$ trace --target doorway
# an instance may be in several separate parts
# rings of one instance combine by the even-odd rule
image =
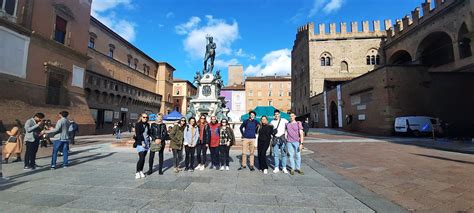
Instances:
[[[338,118],[338,110],[337,105],[333,100],[330,105],[330,109],[331,123],[331,128],[337,128],[339,127]]]

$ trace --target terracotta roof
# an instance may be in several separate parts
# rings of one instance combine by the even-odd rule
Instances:
[[[246,81],[291,81],[291,77],[289,76],[264,76],[260,77],[246,77]]]
[[[227,86],[222,88],[222,90],[245,90],[245,85],[241,84],[235,84],[237,85],[233,85]]]

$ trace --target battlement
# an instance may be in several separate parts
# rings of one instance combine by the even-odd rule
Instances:
[[[458,0],[434,0],[434,5],[432,0],[425,0],[425,2],[421,4],[421,10],[419,6],[413,10],[410,15],[407,15],[401,19],[397,19],[395,25],[387,30],[387,38],[388,42],[394,39],[399,37],[414,28],[418,25],[423,23],[444,9],[448,7]]]
[[[343,22],[339,23],[339,30],[337,30],[337,25],[334,23],[329,24],[329,30],[330,31],[326,32],[327,28],[325,24],[318,24],[318,32],[315,32],[315,27],[314,23],[308,23],[302,26],[297,29],[297,37],[305,33],[309,34],[311,39],[342,39],[353,38],[376,37],[385,37],[385,31],[386,30],[391,27],[391,20],[384,20],[384,30],[381,30],[381,21],[376,20],[371,23],[373,25],[369,26],[369,21],[365,21],[361,22],[362,29],[360,31],[359,26],[359,22],[350,22],[350,32],[347,27],[347,23]]]

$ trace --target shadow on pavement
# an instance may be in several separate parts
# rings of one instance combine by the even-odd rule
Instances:
[[[411,154],[420,156],[425,157],[436,159],[449,161],[461,163],[466,164],[473,164],[474,166],[474,162],[469,161],[459,160],[443,157],[431,155],[420,154],[412,153]]]

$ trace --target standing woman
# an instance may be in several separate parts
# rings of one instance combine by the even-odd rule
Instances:
[[[269,147],[272,136],[273,130],[273,126],[268,123],[268,119],[266,116],[262,116],[261,119],[261,124],[262,124],[258,129],[258,145],[257,147],[258,153],[259,169],[265,174],[269,173],[268,172],[268,164],[266,156],[266,153]]]
[[[150,117],[151,123],[150,128],[151,130],[150,135],[152,140],[151,143],[150,147],[149,166],[149,170],[146,175],[151,175],[153,172],[153,168],[155,153],[158,152],[159,158],[159,175],[163,174],[162,168],[163,168],[164,153],[164,149],[166,145],[166,141],[168,136],[168,131],[166,126],[167,125],[163,123],[163,115],[159,112],[154,118]]]
[[[174,172],[177,173],[179,172],[179,165],[182,159],[182,153],[184,137],[184,130],[186,126],[186,120],[183,116],[183,118],[181,118],[178,124],[173,127],[170,133],[170,137],[171,141],[169,150],[170,152],[173,151]]]
[[[194,170],[194,158],[196,146],[198,142],[199,138],[199,130],[196,124],[196,120],[194,117],[190,117],[188,121],[189,122],[185,129],[184,134],[185,157],[185,171],[191,170],[189,171],[193,172]]]
[[[17,119],[14,121],[16,121],[13,127],[10,131],[6,131],[9,137],[9,139],[13,139],[3,146],[3,153],[4,159],[3,163],[6,164],[8,163],[8,160],[11,155],[14,154],[16,155],[16,159],[11,162],[21,162],[21,157],[23,141],[23,133],[22,135],[23,130],[21,122]]]
[[[223,171],[224,169],[224,164],[225,166],[225,170],[229,171],[229,160],[230,162],[229,154],[231,146],[235,144],[235,137],[232,128],[228,125],[228,121],[226,119],[222,119],[221,121],[221,125],[219,130],[220,134],[220,141],[219,145],[220,159],[220,166],[221,164],[220,170]]]
[[[135,178],[137,179],[144,178],[145,176],[143,172],[143,170],[145,162],[145,158],[147,153],[150,146],[150,136],[149,138],[150,127],[147,121],[148,121],[148,115],[145,113],[143,113],[137,123],[135,129],[135,142],[133,146],[135,147],[137,151],[139,156],[139,161],[138,159],[136,170],[136,174]]]

